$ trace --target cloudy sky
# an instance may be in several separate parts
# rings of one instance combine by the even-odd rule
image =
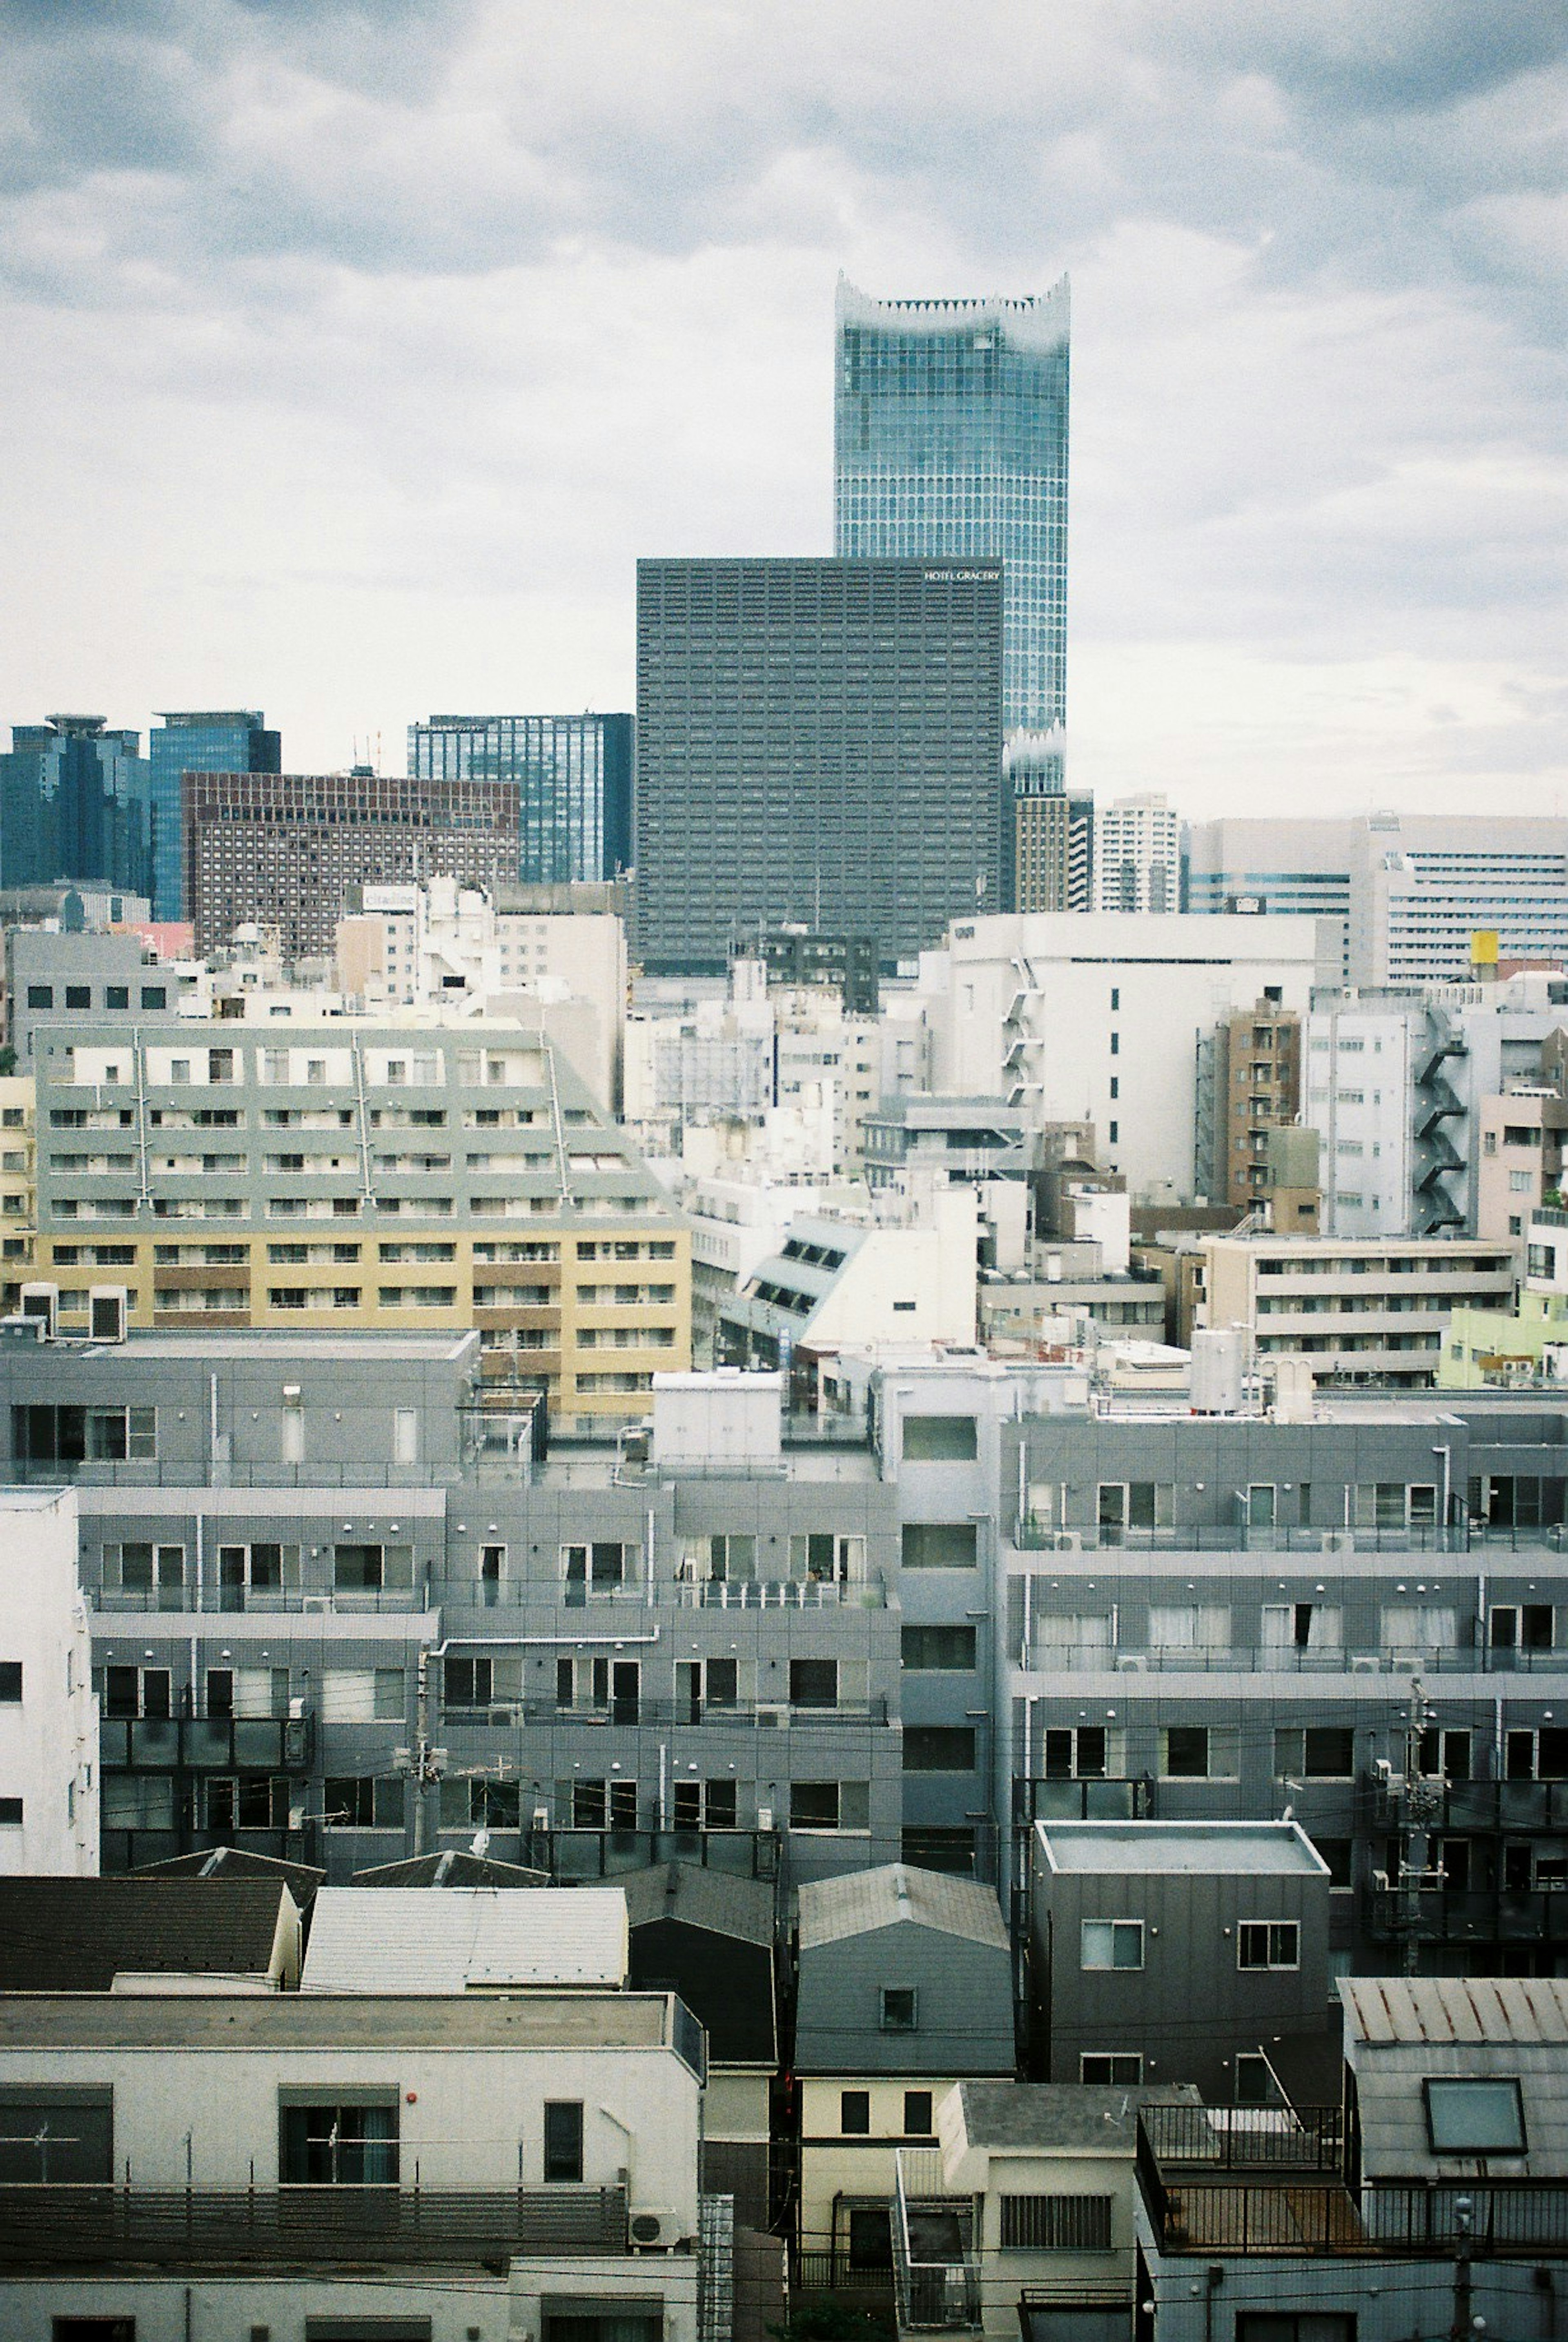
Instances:
[[[0,724],[85,706],[142,727],[155,707],[264,705],[294,768],[340,766],[367,748],[401,771],[405,723],[431,712],[630,706],[635,555],[831,550],[831,320],[836,272],[879,294],[1024,293],[1074,279],[1071,770],[1099,791],[1164,786],[1193,814],[1286,806],[1568,808],[1568,363],[1563,354],[1568,16],[1553,0],[0,0],[0,514],[9,608],[0,636]]]

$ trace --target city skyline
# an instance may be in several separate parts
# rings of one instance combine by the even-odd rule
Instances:
[[[144,733],[155,707],[265,706],[305,768],[395,761],[404,727],[430,710],[626,706],[633,667],[635,557],[824,555],[831,547],[832,291],[838,272],[889,298],[1019,296],[1071,271],[1076,312],[1070,779],[1104,796],[1154,786],[1198,818],[1300,792],[1326,809],[1553,807],[1564,766],[1562,356],[1553,338],[1563,25],[1543,5],[1496,21],[1465,4],[1283,25],[1262,9],[1097,12],[1054,28],[1010,5],[961,28],[934,15],[900,25],[863,5],[818,26],[774,9],[703,19],[614,8],[533,28],[482,0],[403,0],[393,25],[311,5],[265,12],[186,1],[175,8],[12,12],[6,41],[17,124],[0,222],[15,573],[29,581],[0,662],[6,718],[85,705]]]

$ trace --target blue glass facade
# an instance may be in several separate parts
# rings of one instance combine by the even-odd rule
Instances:
[[[109,731],[96,716],[55,715],[42,725],[13,726],[11,752],[0,756],[0,886],[47,885],[60,879],[99,880],[132,894],[150,896],[152,890],[152,823],[149,763],[139,755],[140,735],[133,731]]]
[[[422,779],[515,781],[521,790],[519,879],[524,884],[596,882],[622,876],[632,866],[634,720],[630,714],[584,714],[574,716],[437,716],[409,727],[407,775]]]
[[[1045,732],[1065,719],[1069,344],[1069,291],[1065,277],[1046,295],[1021,300],[879,301],[862,295],[840,278],[836,307],[835,448],[835,553],[844,557],[1000,556],[1004,563],[1004,729]]]
[[[281,734],[266,729],[260,711],[164,712],[149,736],[153,819],[153,916],[162,922],[185,918],[182,776],[186,772],[281,773]]]

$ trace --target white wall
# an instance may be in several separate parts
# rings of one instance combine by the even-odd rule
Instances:
[[[89,1624],[77,1580],[77,1502],[75,1489],[0,1489],[0,1661],[21,1663],[22,1700],[0,1700],[0,1799],[22,1798],[22,1825],[0,1825],[0,1875],[94,1876],[99,1865],[98,1704],[92,1689]]]

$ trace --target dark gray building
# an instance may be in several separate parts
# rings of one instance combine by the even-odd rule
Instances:
[[[724,967],[733,944],[749,932],[802,921],[813,929],[873,938],[884,963],[938,941],[952,917],[1002,906],[1002,565],[983,560],[643,560],[638,566],[636,942],[644,966],[655,971]]]

